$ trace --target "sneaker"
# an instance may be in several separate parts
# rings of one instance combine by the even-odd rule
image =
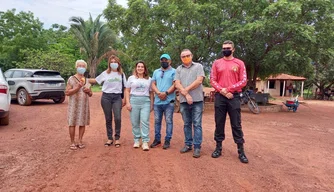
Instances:
[[[156,138],[150,146],[152,148],[154,148],[161,144],[161,141],[160,140],[156,140]]]
[[[147,142],[144,142],[142,145],[143,152],[144,151],[149,151],[149,147]]]
[[[199,158],[200,156],[200,148],[195,148],[193,154],[194,159],[195,158]]]
[[[140,146],[140,142],[138,141],[136,141],[133,146],[135,148],[139,148]]]
[[[188,152],[192,150],[192,147],[190,146],[185,145],[180,151],[180,153],[184,153]]]
[[[212,156],[211,154],[212,158],[219,158],[217,157],[221,156],[221,152],[222,150],[218,148],[216,148],[212,154]]]
[[[171,141],[167,140],[164,142],[163,149],[166,149],[170,147],[170,142]]]

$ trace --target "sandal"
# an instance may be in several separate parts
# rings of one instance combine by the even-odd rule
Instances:
[[[71,144],[70,147],[71,150],[77,150],[78,148],[75,144]]]
[[[76,146],[80,149],[86,148],[85,147],[85,145],[81,143]]]
[[[115,142],[115,146],[116,148],[120,147],[121,144],[120,144],[119,140],[116,140]]]
[[[113,144],[113,140],[109,140],[103,145],[106,146],[111,146]]]

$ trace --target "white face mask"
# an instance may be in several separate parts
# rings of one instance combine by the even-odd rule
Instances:
[[[118,63],[110,63],[110,67],[114,70],[116,70],[118,67]]]

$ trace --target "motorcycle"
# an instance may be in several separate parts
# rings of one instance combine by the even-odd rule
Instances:
[[[251,112],[255,114],[259,114],[260,112],[260,110],[257,103],[256,102],[255,98],[250,96],[252,92],[253,91],[247,90],[241,93],[240,94],[240,101],[242,105],[247,104],[248,107]]]

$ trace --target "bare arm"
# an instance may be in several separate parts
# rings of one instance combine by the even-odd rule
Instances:
[[[81,82],[77,84],[77,85],[73,87],[69,84],[68,83],[66,87],[65,94],[66,96],[70,96],[78,92],[82,86],[83,86]]]

